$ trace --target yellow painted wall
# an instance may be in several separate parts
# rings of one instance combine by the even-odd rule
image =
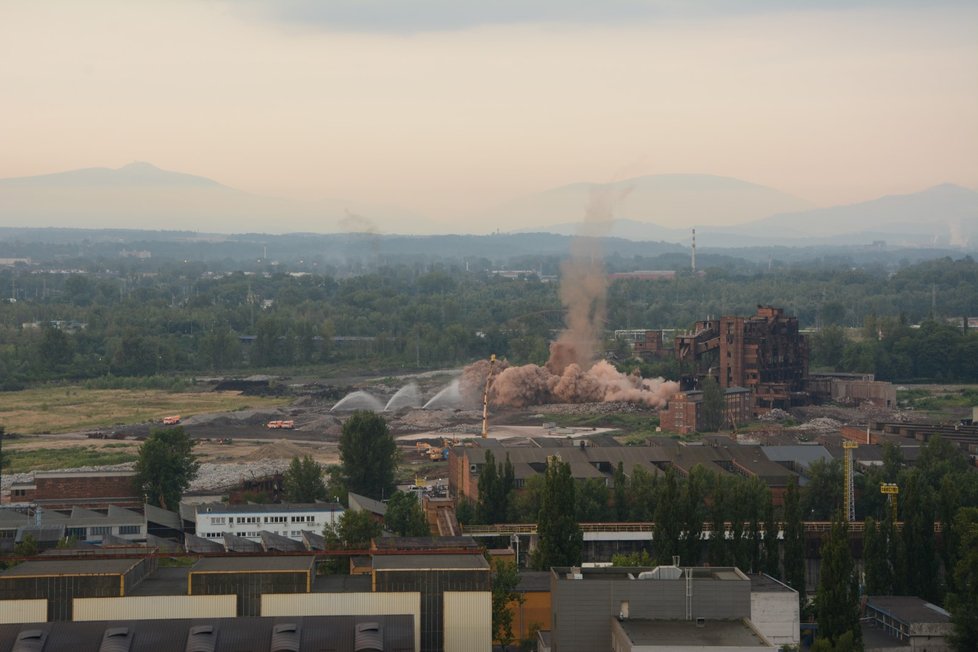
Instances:
[[[263,617],[332,615],[343,616],[412,615],[414,622],[415,649],[419,651],[421,634],[420,623],[420,593],[415,592],[381,593],[317,593],[295,594],[262,594],[261,599],[261,613]]]
[[[47,621],[47,599],[38,599],[28,600],[6,600],[0,601],[0,624],[41,623]]]
[[[491,593],[487,591],[467,592],[453,592],[445,591],[443,597],[444,610],[443,614],[444,648],[445,652],[491,652],[491,615],[492,611]]]
[[[170,596],[132,596],[116,598],[74,598],[73,603],[73,620],[78,621],[162,619],[195,618],[212,618],[235,617],[237,609],[237,595]]]
[[[528,591],[523,593],[525,599],[522,605],[512,601],[508,606],[513,615],[513,629],[514,637],[520,640],[528,638],[530,634],[529,629],[532,625],[537,624],[541,630],[547,631],[551,630],[551,595],[549,591],[544,592],[538,591]]]

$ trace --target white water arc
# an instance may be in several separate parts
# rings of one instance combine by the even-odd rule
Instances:
[[[460,381],[457,379],[441,390],[430,399],[423,407],[423,409],[443,409],[456,408],[461,406],[462,400],[460,389]]]
[[[394,411],[404,408],[414,408],[421,407],[422,403],[422,399],[419,387],[414,383],[410,383],[397,391],[390,399],[384,408],[384,411]]]
[[[365,410],[376,412],[383,410],[384,404],[377,398],[364,391],[356,391],[347,395],[333,406],[330,411],[342,411]]]

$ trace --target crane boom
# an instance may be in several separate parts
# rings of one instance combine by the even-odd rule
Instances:
[[[493,372],[496,360],[495,354],[492,354],[489,363],[489,369],[484,391],[483,404],[483,416],[481,437],[485,439],[488,437],[488,415],[489,393]]]

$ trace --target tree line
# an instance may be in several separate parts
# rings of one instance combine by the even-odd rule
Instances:
[[[205,263],[165,266],[151,273],[98,267],[86,273],[64,274],[0,270],[0,287],[13,287],[19,299],[0,301],[0,383],[10,390],[34,381],[111,377],[137,377],[355,362],[360,365],[423,367],[457,363],[496,353],[519,363],[545,361],[551,334],[563,324],[558,282],[542,282],[537,276],[514,280],[449,264],[383,267],[352,276],[224,273],[210,273]],[[784,266],[775,273],[751,267],[709,268],[703,278],[683,272],[670,281],[617,281],[608,288],[608,329],[647,328],[686,328],[708,315],[753,313],[757,303],[777,304],[799,318],[803,327],[822,327],[812,344],[816,365],[874,373],[883,378],[935,378],[978,381],[978,367],[965,363],[978,355],[978,335],[946,324],[944,318],[978,315],[978,265],[971,258],[930,261],[893,270],[883,267],[825,267],[810,263]],[[857,343],[839,338],[843,326],[865,326],[867,336]],[[933,318],[917,330],[907,326]]]

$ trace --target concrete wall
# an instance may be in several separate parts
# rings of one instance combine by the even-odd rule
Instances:
[[[420,651],[421,637],[420,604],[421,600],[420,593],[416,592],[385,593],[319,593],[297,594],[265,594],[261,596],[261,616],[267,617],[310,616],[319,615],[338,616],[409,615],[413,616],[415,649]]]
[[[796,593],[782,592],[758,592],[751,594],[751,612],[750,619],[758,631],[775,645],[800,645],[800,622],[799,601]]]
[[[237,608],[237,597],[233,595],[191,596],[132,596],[120,598],[75,598],[73,606],[73,621],[140,620],[235,617]]]
[[[23,600],[0,600],[0,624],[40,623],[47,621],[47,600],[43,599],[25,599]]]
[[[444,620],[443,631],[445,652],[490,652],[492,643],[491,620],[492,605],[491,600],[491,592],[486,591],[454,592],[445,591],[444,596]]]

